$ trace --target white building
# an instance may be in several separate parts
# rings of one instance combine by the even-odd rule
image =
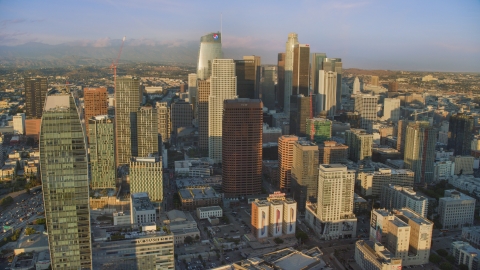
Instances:
[[[462,236],[461,234],[462,239],[468,242],[474,246],[479,247],[480,247],[480,226],[475,226],[473,227],[466,227],[462,228]]]
[[[383,116],[383,120],[387,121],[389,120],[393,122],[398,122],[400,118],[400,99],[396,98],[385,98],[384,101]]]
[[[395,270],[402,269],[402,261],[400,258],[396,257],[384,247],[381,243],[369,241],[360,240],[355,243],[355,262],[359,265],[362,270]]]
[[[454,175],[448,178],[448,183],[461,190],[465,190],[472,194],[472,193],[477,195],[475,196],[480,196],[480,178],[476,178],[472,175]]]
[[[440,218],[440,223],[443,229],[461,228],[465,226],[473,225],[474,218],[475,204],[475,199],[468,196],[455,190],[445,190],[444,197],[439,199],[439,203],[438,210]]]
[[[355,111],[359,111],[361,120],[360,127],[363,129],[367,130],[368,132],[372,132],[374,122],[376,122],[377,118],[377,109],[378,97],[376,96],[364,94],[360,94],[355,96]]]
[[[406,207],[414,211],[423,217],[427,217],[428,207],[428,200],[426,197],[418,195],[416,193],[413,189],[413,187],[405,187],[391,184],[382,186],[381,203],[382,207],[389,209],[398,209]]]
[[[13,127],[14,133],[24,135],[25,133],[25,113],[18,113],[14,116],[13,117]]]
[[[235,63],[233,59],[214,59],[212,65],[212,75],[210,79],[210,90],[208,112],[208,134],[209,154],[209,158],[218,163],[222,161],[222,126],[223,114],[224,100],[230,99],[234,99],[237,93],[236,84],[237,86],[237,78],[235,74]]]
[[[451,250],[452,254],[455,258],[455,264],[458,265],[462,264],[467,265],[469,270],[478,270],[480,262],[479,261],[480,254],[480,250],[477,249],[468,244],[468,243],[460,241],[456,241],[451,243]]]
[[[319,112],[323,111],[327,111],[328,116],[334,116],[336,111],[336,103],[337,81],[337,72],[321,70],[319,72],[318,93],[316,98],[317,104],[316,111]]]
[[[436,161],[434,164],[434,181],[438,181],[445,180],[454,175],[455,167],[455,163],[449,160],[443,160],[443,159],[440,161]]]
[[[219,218],[223,216],[223,209],[219,206],[210,206],[206,207],[201,207],[197,208],[196,212],[199,219],[206,219],[210,217],[215,217]]]
[[[147,193],[144,192],[140,193],[135,193],[131,194],[131,200],[130,204],[131,212],[131,224],[139,224],[137,225],[155,223],[156,219],[156,213],[154,205],[151,202],[149,197]]]
[[[114,226],[121,225],[127,225],[131,224],[131,217],[130,213],[120,212],[114,212],[113,215]]]
[[[355,94],[360,94],[360,82],[358,78],[359,77],[355,77],[355,79],[353,85],[353,93],[351,94],[357,95]]]

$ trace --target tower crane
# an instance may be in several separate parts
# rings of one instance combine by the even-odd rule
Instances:
[[[110,65],[110,69],[113,69],[114,77],[114,89],[116,94],[116,75],[118,62],[123,48],[126,37],[125,35],[122,40],[121,46],[116,59],[114,60],[112,60],[112,64]]]
[[[417,111],[419,110],[415,110],[411,115],[410,113],[410,116],[414,116],[414,121],[417,121],[417,115],[421,114],[428,113],[432,112],[432,110],[428,110],[427,108],[427,110],[419,112]]]

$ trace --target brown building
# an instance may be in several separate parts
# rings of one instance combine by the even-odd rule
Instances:
[[[396,150],[400,151],[403,155],[404,151],[405,141],[406,136],[406,132],[408,124],[408,121],[406,120],[399,120],[397,123],[397,141]]]
[[[34,138],[37,142],[39,139],[41,122],[41,119],[26,119],[25,122],[25,131],[26,136],[27,136]]]
[[[293,148],[294,142],[298,141],[298,137],[293,135],[283,135],[278,140],[278,156],[279,178],[279,187],[282,192],[290,192],[291,182],[291,169],[293,161]]]
[[[285,97],[284,95],[285,79],[285,53],[279,53],[278,55],[277,68],[277,88],[276,92],[277,92],[276,98],[277,102],[277,106],[283,108],[284,101]]]
[[[334,141],[325,141],[323,144],[319,145],[318,150],[319,148],[319,164],[331,164],[344,163],[347,161],[348,157],[348,146],[343,144],[338,143]]]
[[[310,111],[311,101],[309,96],[300,95],[294,96],[292,95],[290,99],[290,135],[296,135],[302,137],[306,136],[306,125],[307,121],[310,117]],[[315,109],[313,106],[312,110],[315,111]]]
[[[394,82],[390,82],[389,85],[389,92],[398,92],[398,87],[399,85],[397,81],[392,81]]]
[[[93,116],[104,115],[108,115],[108,105],[107,88],[84,88],[84,119],[86,119],[85,124],[86,129],[85,130],[89,131],[89,121]],[[89,134],[87,131],[87,138]]]
[[[179,88],[179,92],[181,93],[185,93],[185,89],[189,87],[184,83],[181,83]]]
[[[199,135],[199,145],[200,149],[208,152],[209,145],[208,142],[208,113],[209,107],[208,103],[210,92],[210,79],[206,80],[198,80],[197,85],[198,110]]]
[[[309,64],[310,56],[310,48],[308,44],[298,44],[294,46],[293,69],[292,95],[297,95],[301,94],[305,96],[309,96],[309,72],[310,62]]]
[[[30,78],[26,77],[24,82],[25,90],[25,108],[26,118],[41,118],[42,116],[44,104],[48,90],[47,78],[38,77],[34,78]]]
[[[228,100],[224,100],[224,106],[222,130],[222,159],[223,179],[222,188],[226,197],[233,197],[249,195],[260,194],[261,190],[262,156],[262,149],[263,103],[258,99],[240,99]]]
[[[179,100],[171,105],[171,125],[172,129],[171,129],[174,134],[177,134],[178,130],[178,128],[183,127],[192,127],[193,113],[193,105],[183,100]]]

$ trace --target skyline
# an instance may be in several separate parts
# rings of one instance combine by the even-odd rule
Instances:
[[[387,2],[374,0],[361,2],[349,1],[303,1],[299,2],[271,1],[236,3],[212,1],[208,4],[192,1],[179,2],[143,0],[139,2],[123,1],[100,1],[64,2],[58,1],[32,2],[22,1],[0,3],[0,46],[11,46],[34,42],[99,47],[117,46],[116,40],[127,37],[125,46],[150,45],[166,45],[173,47],[199,46],[201,36],[222,29],[222,41],[225,52],[224,57],[238,59],[239,55],[260,55],[264,64],[276,64],[277,52],[285,52],[285,43],[290,32],[297,32],[299,43],[311,45],[311,52],[325,52],[328,57],[341,58],[346,68],[480,72],[480,2],[476,1],[425,1]],[[220,20],[222,14],[223,20],[221,27]]]

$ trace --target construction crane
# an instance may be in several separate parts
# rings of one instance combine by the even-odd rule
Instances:
[[[418,114],[422,114],[432,112],[432,110],[427,110],[422,112],[418,112],[418,110],[415,110],[414,113],[410,114],[410,116],[414,116],[414,121],[417,121],[417,116]]]
[[[122,43],[116,59],[114,60],[112,60],[112,65],[111,63],[110,69],[113,69],[114,77],[114,89],[116,94],[116,80],[117,74],[116,76],[118,62],[123,48],[126,37],[125,35],[122,40]]]

